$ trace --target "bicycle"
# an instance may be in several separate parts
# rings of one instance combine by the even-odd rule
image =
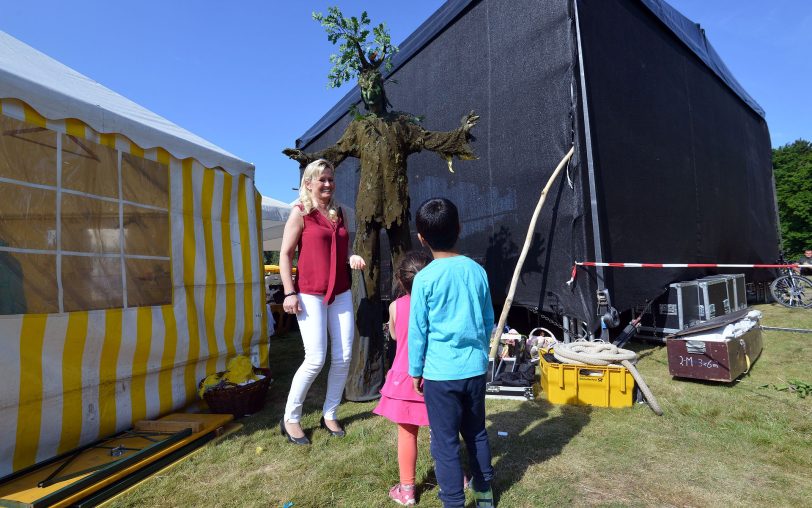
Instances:
[[[784,267],[779,269],[783,274],[774,280],[770,286],[770,291],[773,298],[776,302],[785,307],[792,308],[812,308],[812,280],[794,272],[792,267]],[[781,264],[785,264],[782,258]]]

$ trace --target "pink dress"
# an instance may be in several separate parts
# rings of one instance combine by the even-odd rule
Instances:
[[[397,299],[395,303],[395,324],[394,337],[397,343],[396,352],[392,367],[387,374],[386,380],[381,390],[381,398],[373,413],[383,416],[396,423],[423,426],[428,426],[429,422],[424,398],[416,393],[413,388],[413,379],[408,373],[408,329],[410,302],[410,297],[406,295]]]

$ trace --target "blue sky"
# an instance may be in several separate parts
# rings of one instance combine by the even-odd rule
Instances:
[[[280,154],[281,149],[291,145],[350,89],[327,89],[328,56],[333,50],[322,29],[310,16],[312,11],[326,11],[328,5],[338,5],[346,14],[357,14],[366,9],[374,22],[385,21],[395,43],[399,43],[443,4],[443,0],[415,0],[411,2],[342,0],[318,1],[249,0],[233,2],[206,0],[142,0],[136,3],[94,0],[42,0],[34,2],[4,2],[0,29],[151,110],[256,165],[256,187],[264,194],[289,202],[297,196],[290,188],[298,186],[297,165]],[[812,2],[806,0],[670,0],[671,4],[692,20],[699,22],[732,73],[766,111],[773,147],[801,138],[812,140],[812,102],[809,91],[812,84]]]

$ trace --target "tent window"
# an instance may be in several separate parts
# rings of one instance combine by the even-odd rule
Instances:
[[[128,304],[134,306],[156,305],[154,302],[161,302],[172,303],[168,298],[171,293],[170,262],[153,259],[126,259],[127,292]]]
[[[0,246],[37,250],[56,250],[56,212],[55,208],[56,196],[56,190],[27,187],[20,184],[0,181]]]
[[[0,251],[0,314],[49,313],[54,313],[59,311],[57,295],[58,291],[55,268],[55,255]]]
[[[62,134],[0,114],[0,314],[49,313],[171,304],[169,196],[169,171],[167,166],[84,139]]]
[[[121,260],[117,257],[77,256],[63,255],[61,264],[63,281],[64,312],[123,307],[122,295]]]
[[[122,191],[124,200],[165,208],[169,198],[169,174],[166,166],[154,161],[148,160],[126,153],[122,153]]]
[[[0,116],[0,130],[2,134],[0,138],[0,177],[21,181],[52,186],[56,186],[56,137],[53,131],[15,120],[6,116]]]
[[[61,250],[75,252],[101,254],[118,254],[120,250],[119,215],[119,205],[115,202],[105,201],[85,196],[66,194],[62,193],[61,202]]]
[[[125,253],[134,255],[164,257],[169,257],[169,220],[165,211],[126,204],[123,207],[123,222],[125,245]]]
[[[63,136],[62,153],[62,188],[68,189],[99,196],[118,198],[117,150],[69,135]]]

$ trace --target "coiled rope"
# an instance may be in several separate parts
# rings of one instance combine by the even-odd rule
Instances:
[[[599,341],[593,342],[582,340],[570,343],[558,343],[554,346],[553,353],[556,359],[561,362],[567,364],[609,366],[622,366],[628,369],[640,388],[647,402],[655,414],[662,416],[663,412],[651,391],[642,376],[631,362],[637,359],[637,354],[632,351],[619,348],[615,345]]]

